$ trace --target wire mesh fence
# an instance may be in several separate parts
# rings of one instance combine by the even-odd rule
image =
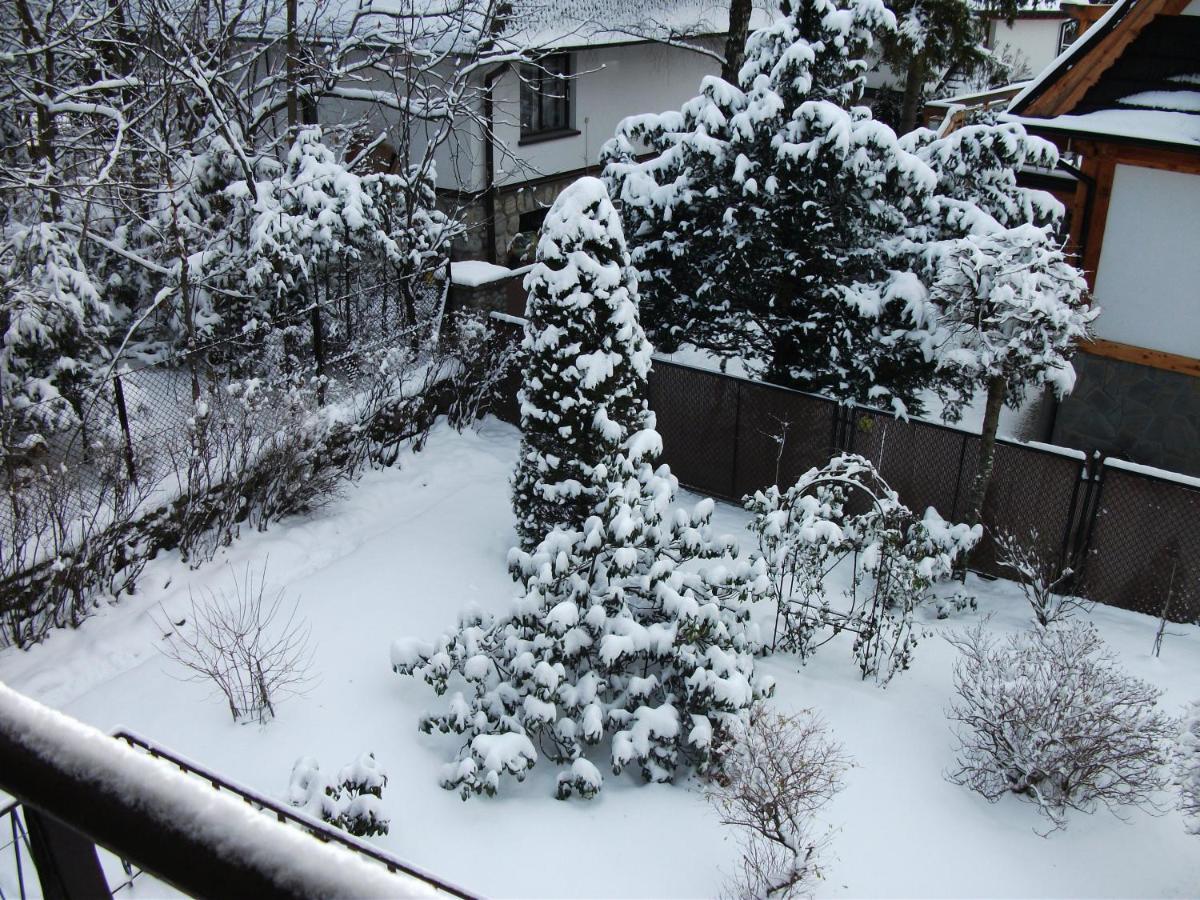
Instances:
[[[64,398],[47,399],[40,404],[66,410],[62,426],[42,429],[30,428],[28,422],[50,420],[31,403],[0,417],[0,475],[0,534],[11,535],[31,503],[45,505],[49,481],[53,481],[55,515],[66,520],[101,508],[118,485],[132,486],[142,491],[171,491],[168,483],[185,464],[197,421],[218,404],[255,402],[259,429],[270,430],[272,417],[295,412],[253,398],[288,390],[307,393],[310,406],[323,407],[343,401],[357,389],[386,353],[400,347],[419,351],[428,342],[437,323],[436,307],[444,301],[446,282],[431,278],[422,310],[406,310],[398,299],[388,300],[393,283],[363,284],[338,294],[327,290],[325,298],[272,321],[265,337],[253,328],[198,344],[189,350],[131,357],[88,384],[68,410]]]

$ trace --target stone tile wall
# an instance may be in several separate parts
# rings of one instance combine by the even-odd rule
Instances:
[[[1095,450],[1129,461],[1192,475],[1200,475],[1200,378],[1083,353],[1079,353],[1073,361],[1079,378],[1074,393],[1059,405],[1052,439],[1055,443],[1088,451]]]

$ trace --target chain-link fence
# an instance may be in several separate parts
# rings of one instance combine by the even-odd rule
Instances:
[[[310,391],[315,406],[327,406],[345,399],[379,363],[382,354],[397,348],[417,351],[429,342],[446,289],[444,279],[429,279],[421,309],[405,309],[392,282],[325,291],[326,298],[258,327],[198,344],[189,350],[129,356],[82,389],[73,404],[60,397],[0,411],[0,480],[5,498],[0,505],[0,534],[11,534],[34,481],[53,477],[56,496],[56,514],[68,519],[100,507],[115,482],[123,481],[140,489],[162,484],[179,470],[191,427],[213,404],[290,387]],[[273,410],[265,403],[255,412],[266,428]],[[63,423],[51,428],[33,428],[27,423],[56,419]]]

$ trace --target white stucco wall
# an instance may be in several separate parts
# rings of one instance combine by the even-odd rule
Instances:
[[[997,52],[1002,52],[1005,48],[1020,55],[1020,59],[1029,70],[1020,77],[1028,79],[1037,76],[1058,56],[1060,26],[1068,19],[1065,15],[1060,18],[1031,18],[1017,19],[1010,25],[1001,20],[993,20],[990,24],[990,47]]]
[[[590,49],[574,53],[574,84],[573,125],[581,134],[535,143],[520,145],[519,104],[519,77],[511,71],[496,84],[496,135],[508,152],[496,154],[497,183],[502,185],[597,164],[601,145],[612,136],[619,121],[629,115],[675,109],[698,92],[702,77],[720,72],[717,60],[703,54],[657,44],[640,44]]]
[[[1200,175],[1124,165],[1117,165],[1095,284],[1095,299],[1104,310],[1096,324],[1097,337],[1200,359]]]

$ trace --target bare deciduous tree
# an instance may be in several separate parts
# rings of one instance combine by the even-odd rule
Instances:
[[[1154,794],[1166,784],[1163,767],[1178,724],[1156,708],[1161,690],[1124,672],[1091,623],[1071,622],[1015,634],[1002,641],[986,633],[982,624],[949,639],[961,654],[954,668],[955,695],[948,712],[957,740],[957,765],[947,776],[952,782],[969,787],[993,802],[1011,793],[1033,801],[1052,824],[1052,830],[1065,827],[1068,810],[1093,811],[1102,804],[1114,812],[1127,805],[1158,811]]]
[[[706,796],[717,811],[722,824],[738,828],[742,851],[742,870],[728,885],[734,896],[788,898],[803,895],[820,875],[820,853],[829,838],[814,831],[814,816],[843,787],[842,776],[851,764],[842,747],[830,738],[824,722],[808,709],[792,716],[771,712],[758,705],[752,712],[749,723],[729,747],[725,775],[706,790]]]
[[[248,565],[241,580],[235,579],[232,595],[207,591],[201,599],[191,598],[191,627],[165,622],[168,643],[164,654],[190,672],[189,680],[214,683],[223,694],[235,721],[266,721],[274,716],[275,704],[283,697],[303,691],[312,681],[310,674],[312,655],[309,626],[297,617],[297,602],[287,606],[283,589],[269,597],[266,592],[266,564],[256,577]]]

